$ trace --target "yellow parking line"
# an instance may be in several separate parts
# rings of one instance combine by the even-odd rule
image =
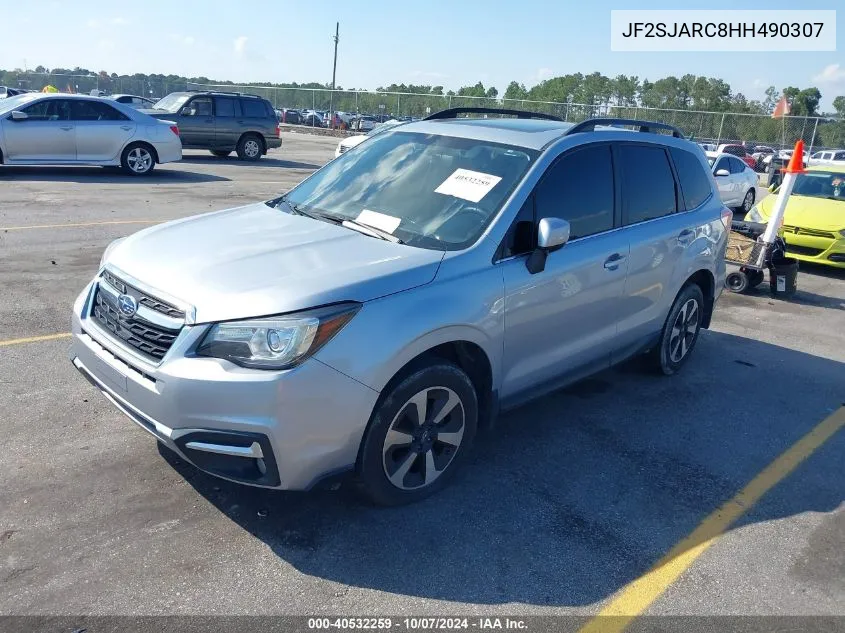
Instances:
[[[845,425],[845,407],[842,407],[814,428],[772,462],[731,499],[703,520],[691,534],[677,544],[645,574],[625,586],[599,613],[580,629],[579,633],[621,633],[638,616],[657,600],[676,579],[687,569],[734,523],[753,506],[760,498],[781,481]]]
[[[61,333],[46,335],[22,338],[5,340],[0,340],[0,347],[29,343],[54,340],[70,337],[72,333],[66,332],[68,333]]]
[[[154,224],[168,221],[165,219],[159,220],[121,220],[94,222],[39,225],[25,226],[0,227],[0,231],[7,231],[37,229],[63,228],[97,226],[102,225],[140,224]]]

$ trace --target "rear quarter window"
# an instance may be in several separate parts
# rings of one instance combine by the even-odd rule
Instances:
[[[707,200],[711,193],[711,186],[710,179],[701,162],[692,152],[672,147],[670,153],[677,172],[681,189],[685,203],[686,209],[693,209],[699,206]]]

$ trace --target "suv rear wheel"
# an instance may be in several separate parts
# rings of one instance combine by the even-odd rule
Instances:
[[[478,408],[476,392],[467,374],[450,362],[434,359],[431,364],[420,369],[405,378],[382,398],[372,416],[362,444],[357,471],[359,482],[366,496],[380,505],[397,505],[419,501],[444,487],[466,457],[476,432]]]
[[[263,142],[259,136],[255,134],[245,134],[240,139],[237,146],[237,151],[238,157],[242,160],[255,161],[259,160],[264,152]]]
[[[704,299],[702,291],[699,285],[690,282],[681,290],[671,308],[658,344],[651,352],[651,360],[654,368],[665,375],[671,375],[677,373],[690,356],[699,336],[702,321],[704,313]]]

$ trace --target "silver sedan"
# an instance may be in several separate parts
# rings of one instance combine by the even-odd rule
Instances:
[[[131,175],[144,175],[150,173],[156,164],[181,160],[182,146],[176,123],[156,119],[140,112],[128,105],[102,98],[68,94],[52,94],[30,93],[0,100],[0,163],[7,165],[81,165],[120,166]]]

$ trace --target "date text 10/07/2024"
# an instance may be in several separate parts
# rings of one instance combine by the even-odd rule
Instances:
[[[393,628],[400,629],[426,631],[449,630],[518,630],[527,631],[527,624],[524,620],[505,617],[418,617],[392,618],[380,617],[376,618],[354,617],[342,618],[317,617],[308,619],[307,624],[309,630],[330,630],[335,629],[358,630],[388,630]]]

